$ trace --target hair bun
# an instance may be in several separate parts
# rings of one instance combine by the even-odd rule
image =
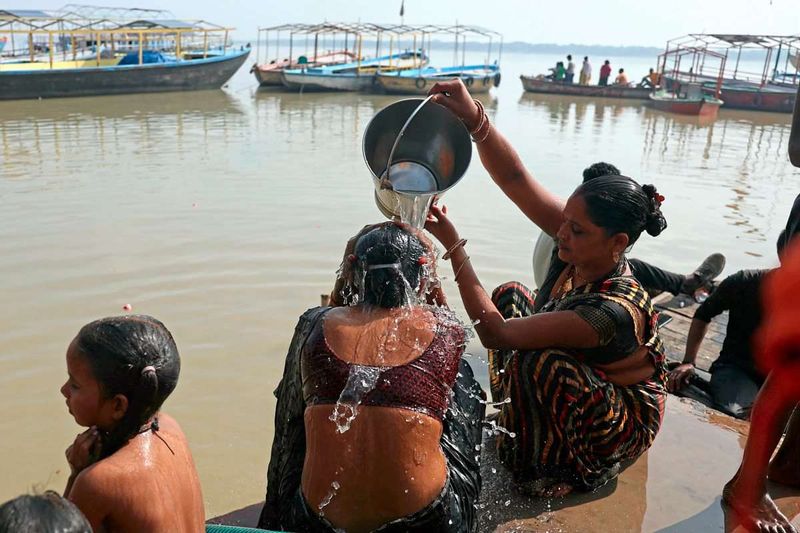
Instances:
[[[655,186],[651,184],[644,184],[642,188],[649,200],[649,207],[645,225],[645,231],[650,235],[654,237],[660,235],[667,226],[667,222],[660,209],[661,203],[659,199],[660,196]]]

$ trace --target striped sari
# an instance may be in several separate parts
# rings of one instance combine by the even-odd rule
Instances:
[[[657,318],[648,295],[633,277],[617,276],[575,289],[545,304],[539,312],[567,310],[575,305],[587,305],[606,299],[619,303],[631,314],[641,312],[645,315],[644,330],[635,332],[648,349],[656,369],[650,379],[630,386],[619,386],[609,382],[603,372],[590,366],[579,350],[553,348],[541,350],[489,350],[490,387],[495,402],[511,399],[501,407],[498,424],[515,435],[500,434],[497,441],[499,458],[513,473],[515,481],[523,485],[541,480],[568,483],[578,489],[593,490],[617,476],[621,461],[635,459],[650,447],[661,425],[666,394],[664,386],[666,375],[662,345],[657,332]],[[534,312],[533,295],[524,285],[513,282],[498,287],[491,298],[506,318],[529,316]]]

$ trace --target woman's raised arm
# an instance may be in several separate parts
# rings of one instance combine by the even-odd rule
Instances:
[[[549,235],[554,236],[561,223],[564,202],[541,185],[524,166],[515,150],[508,141],[496,128],[489,126],[486,137],[476,143],[482,163],[492,178],[508,198],[512,200],[528,218]],[[458,80],[436,83],[431,89],[429,94],[435,95],[432,100],[448,108],[463,121],[470,132],[474,132],[479,129],[486,131],[481,125],[484,119],[482,108],[477,105],[462,82]]]

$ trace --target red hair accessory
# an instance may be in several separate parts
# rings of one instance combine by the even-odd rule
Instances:
[[[427,256],[423,256],[425,255],[422,256],[421,255],[417,261],[419,265],[423,265],[428,263],[428,259]]]
[[[660,204],[664,202],[665,198],[664,196],[658,193],[656,195],[656,199],[658,202]]]
[[[357,259],[357,257],[353,254],[349,254],[347,257],[348,262],[351,263],[355,263]]]

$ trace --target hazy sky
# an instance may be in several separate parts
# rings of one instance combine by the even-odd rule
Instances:
[[[525,41],[534,43],[632,45],[663,46],[667,39],[684,34],[697,32],[779,34],[800,34],[800,0],[671,0],[667,2],[639,0],[405,0],[405,22],[409,24],[451,24],[456,23],[478,25],[503,33],[506,41]],[[170,9],[177,18],[192,19],[199,18],[236,27],[239,39],[255,37],[257,27],[292,22],[353,21],[374,22],[399,22],[400,0],[140,0],[124,3],[111,0],[107,4]],[[58,9],[66,0],[12,0],[7,6],[23,8]],[[72,0],[93,4],[105,4],[104,0]]]

